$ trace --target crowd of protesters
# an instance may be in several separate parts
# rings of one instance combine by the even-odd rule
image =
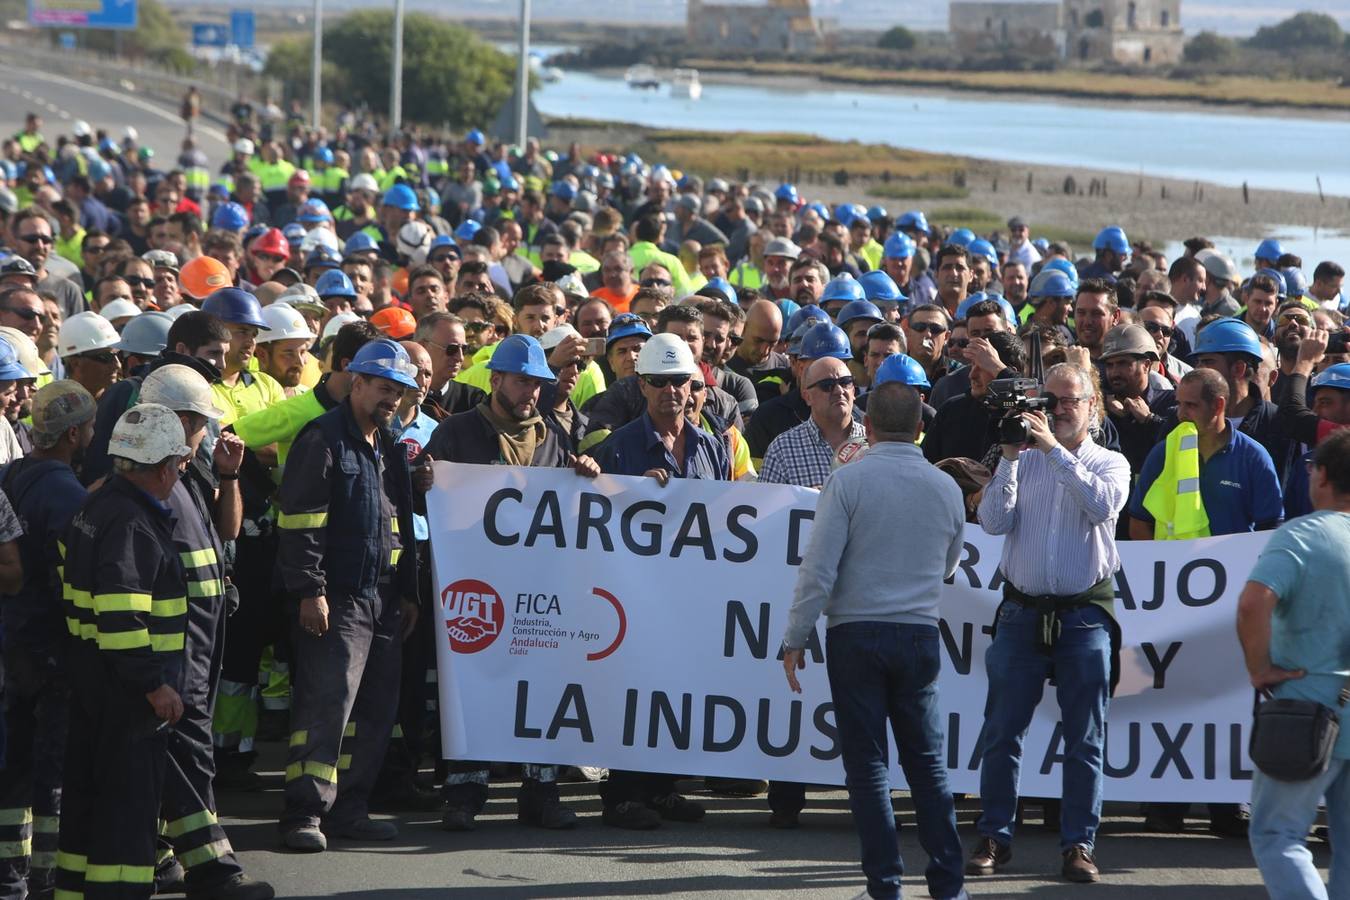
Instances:
[[[1006,538],[981,761],[979,840],[963,862],[944,780],[901,751],[921,815],[934,897],[962,896],[964,881],[1008,866],[1021,803],[1016,785],[1022,738],[1052,670],[1066,731],[1063,796],[1039,801],[1060,835],[1064,878],[1096,882],[1104,733],[1121,637],[1112,610],[1118,541],[1180,539],[1278,529],[1243,595],[1241,636],[1254,687],[1333,704],[1350,666],[1350,536],[1350,357],[1342,265],[1302,259],[1266,239],[1246,269],[1197,236],[1172,260],[1107,224],[1088,248],[1042,240],[1021,217],[983,237],[909,211],[815,202],[794,186],[705,178],[612,149],[513,147],[473,130],[452,140],[406,132],[387,139],[347,112],[332,132],[267,120],[243,100],[235,107],[227,160],[210,160],[192,135],[161,155],[130,129],[77,123],[50,139],[33,113],[0,150],[0,607],[5,671],[4,768],[0,772],[0,885],[5,895],[272,897],[243,872],[217,819],[214,793],[259,790],[258,743],[286,744],[282,845],[301,853],[326,850],[329,839],[395,840],[399,828],[369,811],[439,811],[446,830],[472,830],[502,761],[441,761],[427,673],[434,669],[429,532],[422,501],[434,460],[574,468],[578,473],[769,482],[823,489],[821,519],[841,524],[831,542],[817,521],[784,649],[790,681],[815,615],[830,616],[830,659],[875,639],[866,622],[920,627],[933,671],[906,658],[898,683],[936,679],[936,593],[964,521]],[[1328,897],[1303,843],[1325,793],[1334,852],[1331,897],[1350,891],[1350,729],[1344,729],[1325,780],[1294,788],[1257,776],[1253,805],[1211,805],[1208,829],[1250,842],[1274,897]],[[557,789],[564,777],[599,778],[604,824],[632,830],[702,819],[705,806],[677,791],[675,775],[525,765],[517,816],[528,826],[557,830],[579,824]],[[899,896],[889,792],[872,784],[854,804],[871,897]],[[897,572],[876,548],[848,566],[853,535],[932,507],[926,557]],[[939,748],[943,732],[927,706],[856,707],[840,730],[864,743],[888,715]],[[708,778],[709,791],[767,797],[772,827],[799,827],[805,785]],[[1186,805],[1150,804],[1142,813],[1150,832],[1184,831]],[[877,768],[844,748],[851,795]],[[1016,396],[1049,399],[1038,410],[1007,414]]]

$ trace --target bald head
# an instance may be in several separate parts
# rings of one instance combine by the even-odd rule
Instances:
[[[759,299],[748,307],[746,321],[742,334],[743,340],[735,352],[743,361],[753,366],[761,364],[768,358],[780,335],[783,323],[781,312],[775,302],[765,299]]]
[[[820,385],[822,381],[846,378],[851,379],[851,373],[843,360],[831,357],[826,357],[809,362],[801,381],[802,395],[811,411],[812,420],[824,431],[841,428],[851,419],[855,387],[851,385],[835,384]]]
[[[409,355],[410,361],[417,371],[415,379],[418,385],[418,391],[409,390],[405,393],[404,406],[419,405],[424,401],[432,382],[433,372],[433,364],[430,354],[419,342],[404,340],[399,343]]]

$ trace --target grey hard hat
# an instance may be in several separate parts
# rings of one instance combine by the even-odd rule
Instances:
[[[1154,339],[1144,327],[1136,324],[1122,324],[1114,327],[1108,331],[1104,338],[1101,359],[1106,360],[1119,356],[1142,356],[1156,361],[1158,358],[1157,345]]]

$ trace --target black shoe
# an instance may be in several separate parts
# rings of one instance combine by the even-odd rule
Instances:
[[[275,892],[270,883],[254,880],[244,873],[238,873],[224,883],[207,888],[189,890],[187,894],[188,900],[273,900]]]
[[[798,828],[800,824],[798,812],[786,811],[772,811],[769,820],[770,827],[778,829],[788,830]]]
[[[984,876],[993,875],[999,869],[1011,861],[1012,856],[1010,846],[1000,844],[992,838],[985,837],[980,840],[965,866],[965,874],[972,876]]]
[[[1250,809],[1240,804],[1212,810],[1210,818],[1209,832],[1217,836],[1238,839],[1247,839],[1250,826]]]
[[[709,791],[720,795],[735,796],[757,796],[768,792],[768,780],[758,779],[742,779],[718,777],[705,777],[704,782]]]
[[[186,888],[185,881],[185,870],[176,857],[170,856],[156,865],[154,873],[154,893],[158,896],[184,893]]]
[[[449,805],[445,808],[442,818],[442,826],[444,830],[455,832],[472,831],[476,829],[476,824],[475,820],[478,810],[462,806]]]
[[[629,830],[652,830],[661,827],[661,816],[654,810],[640,803],[632,801],[623,801],[613,806],[605,805],[601,819],[604,824]]]
[[[675,792],[654,798],[648,802],[648,806],[656,811],[662,819],[670,821],[689,823],[697,822],[703,819],[706,811],[702,804],[688,799]]]
[[[576,827],[578,820],[575,812],[561,802],[556,783],[543,784],[527,778],[518,794],[518,821],[523,823],[550,830],[564,830]]]
[[[443,802],[438,793],[421,788],[409,778],[402,778],[393,786],[372,793],[369,802],[370,809],[381,812],[433,812],[441,809]]]

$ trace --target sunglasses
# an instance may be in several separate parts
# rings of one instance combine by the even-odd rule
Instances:
[[[705,383],[698,381],[690,381],[690,389],[692,393],[701,393],[705,388]]]
[[[27,320],[35,320],[39,319],[46,320],[48,317],[45,312],[40,311],[29,308],[22,308],[2,307],[0,311],[16,315]]]
[[[82,255],[88,256],[101,254],[105,251],[108,245],[84,245],[81,250]]]
[[[41,243],[50,244],[54,242],[54,236],[47,234],[36,233],[34,234],[22,235],[18,236],[18,239],[27,243],[34,244]]]
[[[1304,326],[1311,326],[1311,320],[1306,317],[1294,314],[1283,314],[1278,319],[1278,324],[1284,324],[1294,322]]]
[[[650,278],[641,280],[640,286],[647,287],[672,287],[674,283],[670,280]]]
[[[949,346],[959,349],[966,349],[972,340],[968,338],[958,338],[949,341]]]
[[[680,387],[691,381],[691,375],[670,375],[666,376],[648,375],[644,375],[643,379],[646,384],[653,388],[662,389],[668,386]]]
[[[131,287],[135,287],[139,286],[149,288],[153,287],[155,284],[154,278],[149,278],[129,276],[121,276],[124,281]]]
[[[1174,334],[1175,329],[1156,322],[1146,322],[1143,326],[1150,334],[1154,334],[1166,337],[1170,337]]]
[[[910,329],[918,333],[927,333],[934,336],[947,332],[948,328],[945,324],[934,322],[911,324]]]
[[[104,365],[115,365],[118,361],[118,356],[111,352],[104,351],[92,353],[80,354],[80,358]]]
[[[467,353],[469,345],[465,343],[450,343],[443,346],[444,353],[449,356],[456,355],[464,356]]]
[[[440,263],[453,258],[457,262],[462,258],[452,253],[442,253],[428,258],[428,263]]]
[[[820,380],[808,386],[814,390],[820,390],[826,392],[831,392],[837,387],[850,388],[854,386],[856,379],[851,375],[836,377],[828,377]]]
[[[482,321],[465,323],[465,330],[469,333],[477,333],[493,327],[493,323]]]
[[[282,263],[286,262],[288,258],[277,254],[267,253],[261,253],[255,252],[254,257],[259,260],[276,263]]]
[[[740,335],[731,335],[729,338],[730,345],[734,347],[739,347],[743,342],[744,338]]]

